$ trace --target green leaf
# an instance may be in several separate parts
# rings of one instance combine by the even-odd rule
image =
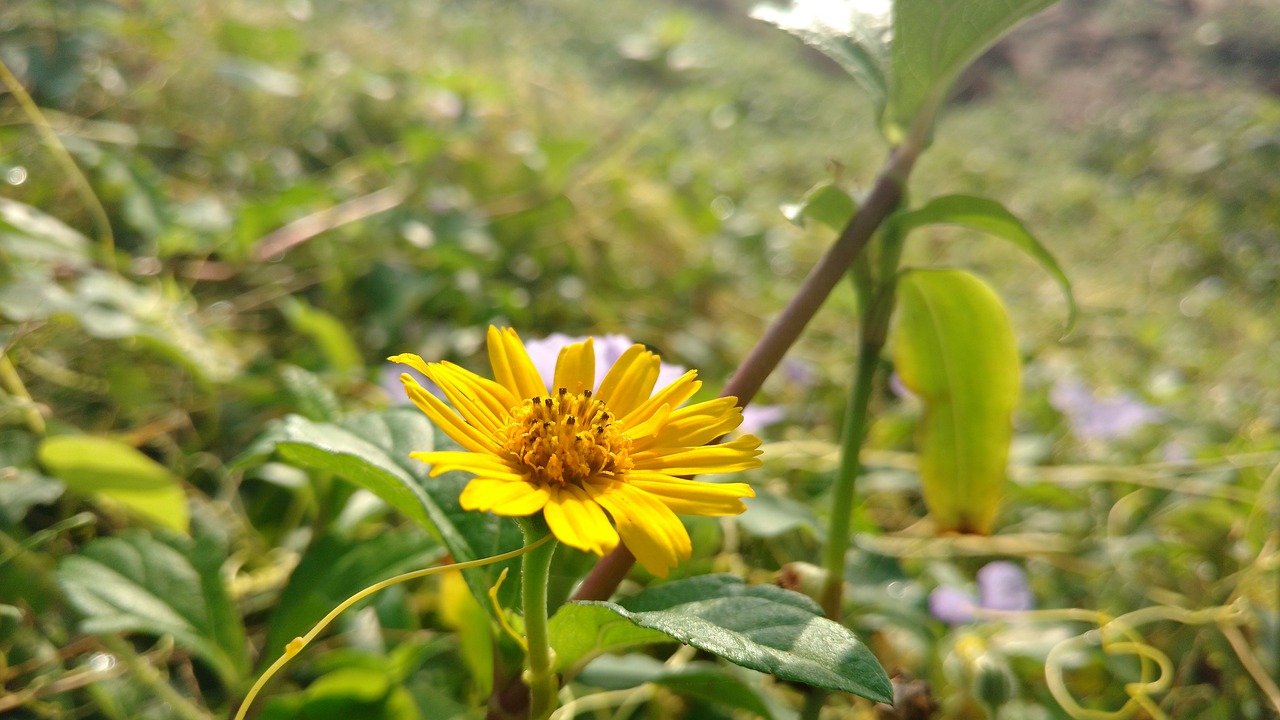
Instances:
[[[757,5],[751,11],[751,17],[768,22],[788,32],[827,55],[849,72],[871,97],[878,116],[882,114],[888,97],[888,80],[890,63],[889,33],[891,20],[887,3],[881,8],[869,7],[870,3],[844,2],[825,0],[794,0],[786,9],[768,4]]]
[[[314,422],[295,415],[287,416],[231,466],[242,469],[276,453],[290,463],[307,469],[331,472],[366,489],[429,530],[459,563],[517,549],[523,542],[516,523],[496,515],[462,510],[457,499],[471,475],[454,471],[431,479],[426,465],[408,457],[410,452],[441,449],[428,419],[415,408],[393,408],[383,412],[353,415],[336,424]],[[487,606],[487,593],[504,566],[514,568],[519,559],[463,572],[473,592]],[[509,603],[519,596],[519,581],[503,583],[501,598]]]
[[[788,680],[855,694],[880,702],[892,702],[892,688],[886,674],[869,650],[845,627],[824,617],[821,608],[808,597],[771,585],[746,585],[738,578],[727,575],[709,575],[658,585],[620,603],[596,602],[582,604],[607,609],[641,627],[660,631],[678,640],[742,666]]]
[[[957,270],[913,270],[903,274],[898,281],[898,306],[894,364],[904,384],[924,402],[924,413],[917,427],[917,449],[924,499],[940,531],[989,533],[1003,493],[1006,466],[1012,433],[1011,415],[1020,391],[1020,363],[1012,329],[1002,303],[993,290],[973,275]]]
[[[91,634],[133,632],[172,637],[174,642],[207,663],[227,687],[236,687],[248,674],[247,644],[239,616],[222,583],[219,564],[224,552],[207,538],[196,542],[158,539],[138,530],[115,537],[95,540],[86,545],[79,554],[63,558],[57,570],[58,581],[71,604],[85,616],[80,629]]]
[[[637,654],[600,657],[585,668],[577,680],[584,684],[608,690],[619,690],[638,686],[644,683],[653,683],[667,688],[678,694],[722,706],[744,710],[767,720],[773,718],[774,714],[758,692],[742,680],[726,672],[724,668],[705,662],[695,662],[679,667],[671,667],[654,658]]]
[[[893,145],[899,144],[918,123],[930,132],[937,114],[957,76],[983,52],[1017,24],[1052,4],[1053,0],[896,0],[893,5],[893,26],[887,107],[881,124],[886,136]]]
[[[336,606],[353,594],[367,586],[402,573],[425,567],[438,560],[441,553],[436,545],[423,536],[421,531],[407,532],[384,532],[372,538],[356,541],[333,535],[323,536],[312,544],[290,576],[288,583],[280,596],[268,625],[267,644],[262,658],[272,661],[282,653],[286,644],[295,637],[302,635]]]
[[[803,226],[805,219],[811,219],[840,234],[852,218],[856,210],[856,203],[847,192],[829,183],[820,183],[808,191],[800,203],[783,206],[782,210],[785,217],[794,224]]]
[[[44,439],[38,450],[39,461],[50,474],[63,482],[70,490],[86,494],[97,500],[118,503],[151,522],[182,533],[189,532],[189,514],[185,495],[177,478],[166,468],[127,444],[105,438],[82,435],[64,435]]]
[[[571,603],[561,607],[549,620],[549,631],[550,643],[555,653],[558,672],[571,676],[586,662],[603,653],[644,645],[671,642],[673,638],[660,631],[640,627],[610,608],[592,604]]]
[[[1059,285],[1068,304],[1068,328],[1074,325],[1077,308],[1070,281],[1053,256],[1032,234],[1021,221],[999,202],[989,198],[957,194],[933,198],[922,207],[893,215],[890,220],[898,231],[904,234],[923,226],[934,224],[954,224],[980,230],[1013,243],[1035,260]]]

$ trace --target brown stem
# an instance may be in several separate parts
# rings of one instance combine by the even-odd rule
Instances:
[[[916,159],[917,153],[912,146],[903,146],[891,156],[864,202],[836,241],[809,273],[797,293],[774,321],[722,390],[721,396],[734,396],[743,408],[749,403],[850,266],[866,246],[875,231],[900,202],[907,177]],[[634,556],[620,543],[615,550],[595,566],[571,598],[576,601],[609,599],[634,562]]]

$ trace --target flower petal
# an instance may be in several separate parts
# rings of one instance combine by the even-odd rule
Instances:
[[[622,417],[629,414],[650,397],[660,371],[660,360],[658,356],[646,350],[643,345],[636,344],[627,349],[609,371],[601,383],[597,396],[615,416]]]
[[[689,449],[681,448],[674,452],[661,446],[631,456],[636,470],[652,470],[675,476],[733,472],[760,467],[762,463],[758,458],[760,441],[756,436],[746,435],[727,443]]]
[[[584,483],[588,494],[613,517],[620,538],[646,570],[657,577],[665,578],[671,568],[691,556],[691,542],[686,529],[677,516],[655,496],[620,481],[608,478],[597,478]]]
[[[388,357],[387,360],[395,363],[407,365],[413,369],[425,375],[428,373],[427,364],[421,357],[415,354],[407,353],[403,353],[395,356]]]
[[[469,424],[482,430],[492,437],[502,428],[507,414],[506,409],[500,414],[495,413],[490,406],[481,400],[474,380],[484,379],[460,368],[456,371],[438,364],[428,365],[427,377],[439,387],[447,399]]]
[[[420,409],[446,434],[465,448],[480,453],[496,454],[498,449],[491,436],[468,423],[441,400],[432,395],[407,373],[401,375],[401,380],[411,401]]]
[[[562,348],[558,356],[551,392],[555,392],[559,388],[565,388],[571,393],[580,394],[594,387],[595,377],[595,353],[592,338],[587,338],[584,342],[571,344]]]
[[[458,470],[492,478],[512,480],[522,480],[526,479],[520,469],[509,464],[500,458],[491,454],[459,451],[418,451],[410,453],[410,457],[433,466],[430,475],[434,477],[446,472]]]
[[[484,477],[477,477],[470,481],[459,496],[460,505],[465,510],[491,511],[498,515],[511,516],[527,516],[542,510],[550,496],[550,491],[545,485],[526,482],[522,480],[514,481]]]
[[[505,387],[519,399],[526,399],[538,396],[545,392],[545,384],[538,374],[514,329],[489,326],[487,341],[488,353],[496,381]]]
[[[754,490],[746,483],[715,483],[690,480],[659,473],[633,471],[627,475],[627,483],[654,496],[678,514],[716,517],[736,515],[745,511],[746,507],[741,498],[755,496]]]
[[[603,555],[613,550],[620,539],[605,513],[595,501],[590,499],[583,488],[570,484],[563,487],[552,487],[550,499],[543,509],[545,519],[553,534],[566,545],[599,555]]]
[[[690,370],[655,394],[621,419],[622,427],[628,428],[638,425],[648,420],[661,405],[666,404],[673,408],[678,408],[698,391],[702,385],[701,381],[696,381],[697,370]]]
[[[742,423],[742,413],[736,406],[736,398],[729,397],[696,404],[675,411],[661,428],[649,438],[637,433],[628,433],[634,442],[633,451],[640,452],[653,447],[680,448],[691,448],[704,445],[728,433]]]
[[[520,404],[520,400],[504,386],[494,381],[471,372],[455,364],[448,362],[442,362],[431,365],[432,371],[436,373],[445,372],[467,386],[475,395],[476,400],[483,404],[493,415],[504,420],[513,408]]]

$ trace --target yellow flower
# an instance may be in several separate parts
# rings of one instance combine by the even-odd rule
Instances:
[[[410,399],[466,451],[416,452],[410,456],[432,465],[431,476],[458,469],[475,474],[459,496],[462,508],[518,517],[542,512],[551,531],[562,543],[603,556],[622,541],[648,571],[660,577],[691,553],[690,537],[676,513],[707,516],[737,515],[746,509],[740,498],[755,496],[748,484],[695,482],[679,476],[735,472],[760,466],[759,438],[748,435],[718,445],[705,445],[737,427],[743,418],[732,396],[681,407],[702,386],[693,370],[653,394],[660,364],[658,356],[638,344],[627,349],[597,385],[592,339],[565,347],[558,357],[550,394],[514,329],[488,328],[488,353],[496,380],[486,379],[451,363],[427,363],[414,354],[403,354],[388,359],[419,371],[438,386],[454,409],[427,391],[407,373],[400,376]]]

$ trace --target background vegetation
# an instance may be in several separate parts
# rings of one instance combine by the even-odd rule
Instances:
[[[381,358],[406,351],[480,368],[485,325],[514,325],[524,336],[624,332],[720,386],[831,239],[828,229],[789,224],[780,208],[823,180],[863,189],[884,160],[867,103],[839,69],[733,3],[290,1],[279,3],[9,1],[0,17],[0,57],[40,107],[83,182],[10,94],[0,95],[0,337],[6,350],[0,416],[0,711],[19,717],[167,718],[223,716],[287,637],[364,583],[439,559],[436,544],[414,524],[369,502],[340,480],[245,456],[272,421],[292,412],[320,421],[401,401]],[[999,289],[1012,315],[1026,368],[1007,501],[992,539],[929,539],[909,451],[918,407],[888,384],[877,390],[857,548],[850,560],[855,626],[906,688],[941,705],[938,717],[970,717],[992,663],[1011,692],[1003,718],[1068,717],[1046,690],[1045,655],[1080,624],[1006,620],[951,627],[929,616],[928,594],[938,586],[967,587],[990,559],[1012,559],[1027,570],[1038,607],[1098,609],[1248,607],[1239,624],[1155,622],[1141,632],[1175,662],[1177,683],[1156,699],[1171,717],[1268,718],[1280,712],[1253,670],[1280,676],[1280,363],[1280,87],[1280,12],[1265,3],[1071,1],[1032,19],[967,75],[911,185],[919,198],[956,190],[1002,198],[1060,259],[1083,309],[1077,328],[1062,338],[1065,308],[1050,277],[974,233],[940,229],[908,246],[906,264],[973,267]],[[750,477],[762,497],[736,522],[690,521],[697,553],[682,575],[729,569],[766,582],[788,562],[814,560],[855,340],[853,292],[840,287],[760,398],[785,409],[785,419],[765,430],[767,466]],[[447,631],[459,623],[445,582],[388,591],[291,672],[263,717],[445,717],[478,706],[486,694],[473,651]],[[101,435],[143,452],[118,462],[158,474],[146,489],[81,483],[75,464],[97,446],[50,447],[45,436]],[[1138,664],[1091,649],[1078,651],[1063,670],[1076,695],[1118,708]],[[177,620],[91,593],[96,571],[137,557],[148,588]],[[642,709],[655,717],[710,717],[728,710],[676,687]],[[583,676],[584,687],[636,681],[640,668]],[[792,689],[765,692],[772,714]],[[170,487],[192,518],[178,523]]]

